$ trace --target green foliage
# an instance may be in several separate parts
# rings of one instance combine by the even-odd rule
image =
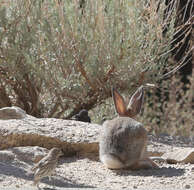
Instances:
[[[88,0],[84,2],[68,0],[54,1],[26,0],[18,0],[16,1],[6,1],[0,5],[0,51],[1,93],[5,95],[0,97],[0,106],[5,106],[4,101],[22,107],[30,114],[40,117],[70,117],[82,108],[90,109],[101,103],[111,95],[111,86],[116,86],[123,91],[131,87],[131,92],[139,83],[142,72],[146,71],[143,82],[156,82],[161,75],[168,66],[167,59],[170,41],[172,37],[174,21],[174,17],[172,13],[166,19],[162,16],[166,7],[163,3],[157,4],[154,0],[148,3],[143,0],[97,0],[99,1]],[[169,27],[164,37],[163,32],[164,25]]]

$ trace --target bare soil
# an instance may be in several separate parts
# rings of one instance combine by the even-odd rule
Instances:
[[[41,181],[40,186],[43,189],[52,189],[53,185],[55,186],[55,189],[68,188],[80,188],[85,189],[89,188],[110,189],[180,189],[194,189],[194,164],[170,164],[163,162],[158,163],[160,167],[159,169],[140,170],[136,171],[126,170],[110,170],[104,167],[100,161],[97,155],[93,155],[83,156],[80,155],[75,157],[63,157],[59,159],[59,164],[53,177],[51,182],[46,178]],[[25,186],[31,186],[33,182],[33,174],[27,172],[33,166],[22,161],[14,164],[8,165],[0,161],[0,186],[5,187],[13,186],[17,188],[21,188]],[[193,148],[193,140],[184,139],[184,138],[166,136],[162,136],[159,138],[151,137],[148,149],[152,149],[156,151],[161,152],[180,147],[184,148],[189,146]]]

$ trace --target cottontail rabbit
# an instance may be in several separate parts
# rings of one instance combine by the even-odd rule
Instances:
[[[144,87],[142,86],[137,89],[137,91],[133,94],[127,107],[126,104],[122,96],[114,89],[112,93],[115,107],[119,117],[113,119],[105,122],[103,126],[100,142],[100,159],[107,168],[114,169],[128,168],[131,169],[143,169],[147,168],[158,167],[156,163],[155,163],[146,155],[147,151],[147,132],[142,124],[133,119],[136,115],[140,112],[143,101],[144,95]]]

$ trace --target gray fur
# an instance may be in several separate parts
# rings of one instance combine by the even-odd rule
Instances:
[[[128,168],[135,169],[157,167],[157,165],[148,158],[146,149],[147,145],[147,132],[141,123],[131,118],[130,117],[130,113],[134,113],[133,110],[128,110],[124,102],[124,100],[118,92],[113,90],[113,97],[116,109],[118,113],[122,115],[122,117],[118,117],[108,121],[104,122],[102,129],[99,146],[100,146],[99,155],[102,162],[107,168],[114,169]],[[136,100],[131,100],[138,106],[134,106],[135,108],[142,105],[143,98],[134,99]],[[142,86],[138,91],[143,90]],[[136,114],[140,112],[140,108],[138,108],[138,112]],[[121,114],[119,110],[123,111]],[[141,94],[143,95],[143,91]]]

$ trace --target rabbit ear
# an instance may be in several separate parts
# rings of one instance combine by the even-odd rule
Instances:
[[[126,111],[127,111],[125,102],[123,98],[119,93],[120,92],[116,91],[113,87],[112,92],[112,94],[114,102],[115,107],[118,114],[122,116],[122,115],[126,115]]]
[[[131,112],[131,117],[133,117],[137,115],[140,111],[143,103],[144,97],[144,90],[143,86],[140,86],[132,96],[129,103],[127,107],[127,110],[130,114]]]

